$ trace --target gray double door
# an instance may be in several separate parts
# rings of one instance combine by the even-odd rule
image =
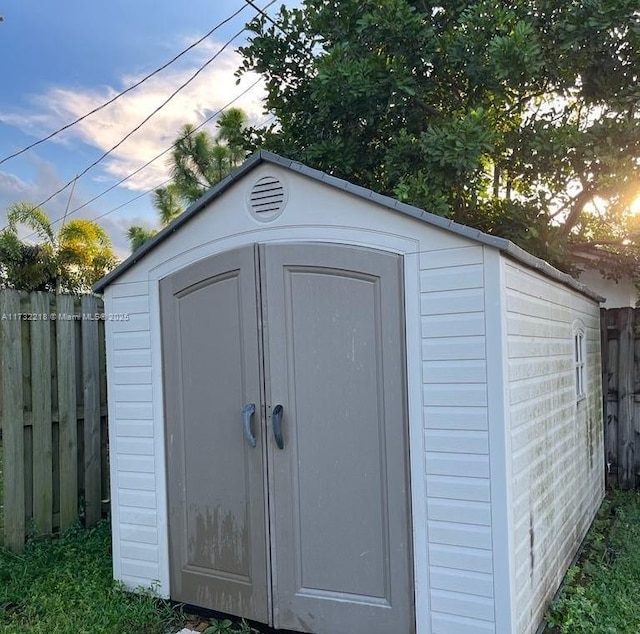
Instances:
[[[276,244],[242,248],[205,259],[160,281],[167,453],[171,597],[176,600],[241,616],[279,628],[319,634],[409,634],[414,631],[401,259],[393,255],[365,249],[323,244]]]

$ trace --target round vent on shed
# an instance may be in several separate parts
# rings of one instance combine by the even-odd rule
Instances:
[[[282,211],[286,203],[286,191],[283,182],[279,179],[272,176],[267,176],[258,180],[253,186],[249,193],[248,200],[249,211],[259,220],[264,221],[269,221],[275,219]]]

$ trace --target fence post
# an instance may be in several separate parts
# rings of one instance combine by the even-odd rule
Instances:
[[[0,304],[1,342],[0,351],[2,367],[3,420],[4,508],[4,526],[5,542],[8,547],[17,552],[23,550],[25,537],[24,444],[23,395],[22,374],[22,348],[20,308],[20,296],[18,291],[5,291],[0,294]]]
[[[634,349],[633,308],[621,308],[618,313],[618,334],[619,338],[618,351],[618,459],[618,484],[623,489],[635,488],[635,436],[633,419],[634,411],[634,388],[633,384],[634,370]]]
[[[35,292],[30,295],[32,319],[29,324],[31,336],[31,385],[33,456],[33,514],[35,526],[40,534],[48,534],[52,533],[53,509],[52,457],[51,364],[51,326],[49,320],[49,293]]]
[[[91,526],[99,521],[101,517],[101,473],[100,414],[99,356],[98,321],[92,317],[98,313],[98,306],[97,299],[92,296],[84,296],[81,301],[82,318],[82,376],[84,388],[84,425],[85,511],[85,521],[87,526]]]

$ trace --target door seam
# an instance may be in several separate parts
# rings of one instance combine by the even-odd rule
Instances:
[[[269,392],[267,368],[268,349],[266,332],[267,328],[266,309],[266,286],[263,269],[264,246],[257,243],[254,246],[254,257],[256,277],[256,304],[257,308],[259,367],[261,394],[260,399],[260,412],[262,423],[263,439],[264,489],[265,509],[264,507],[265,521],[266,550],[268,559],[267,566],[267,587],[269,626],[274,628],[276,619],[276,603],[274,599],[275,578],[272,520],[273,516],[272,509],[273,503],[270,493],[269,422],[271,408],[267,398]]]

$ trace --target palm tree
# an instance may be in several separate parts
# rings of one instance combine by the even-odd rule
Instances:
[[[183,199],[191,203],[200,197],[216,180],[215,161],[213,157],[213,150],[215,143],[209,134],[203,130],[196,132],[194,126],[187,123],[181,130],[179,135],[174,144],[170,159],[171,174],[173,182]]]
[[[218,129],[217,140],[225,142],[229,151],[230,163],[232,168],[237,166],[246,156],[243,131],[246,125],[247,117],[244,111],[239,108],[231,108],[221,114],[216,123]]]
[[[231,108],[220,115],[217,122],[218,132],[215,139],[205,130],[198,131],[192,124],[186,124],[182,127],[173,147],[169,160],[172,182],[166,187],[156,189],[153,194],[153,205],[158,213],[161,226],[165,226],[183,211],[183,205],[191,203],[199,198],[211,187],[221,180],[245,158],[243,130],[247,119],[245,112],[238,108]],[[128,229],[127,234],[132,250],[136,250],[154,235],[155,231],[139,226],[133,226]]]
[[[141,226],[130,226],[127,230],[127,237],[131,247],[131,251],[134,252],[157,233],[155,230],[146,228]]]
[[[101,226],[90,220],[74,219],[61,226],[56,234],[45,211],[26,202],[19,202],[11,205],[7,212],[8,225],[0,234],[0,284],[4,287],[16,288],[29,291],[37,290],[80,293],[88,291],[93,284],[115,266],[117,262],[108,234]],[[33,245],[18,238],[18,225],[26,225],[41,241]]]
[[[67,291],[76,292],[88,291],[94,283],[100,279],[118,263],[113,251],[110,237],[102,226],[88,219],[74,219],[61,226],[57,234],[57,263],[60,274],[58,279]]]
[[[156,189],[153,194],[152,204],[158,212],[160,221],[162,226],[166,226],[184,210],[179,190],[177,186],[173,183],[165,187]]]

